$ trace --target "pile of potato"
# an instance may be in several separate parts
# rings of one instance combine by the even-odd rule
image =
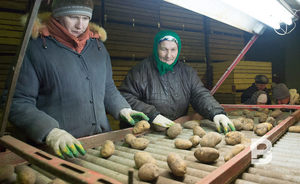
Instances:
[[[272,111],[268,109],[261,108],[256,111],[251,111],[246,109],[242,110],[237,110],[228,112],[229,116],[239,116],[231,120],[235,126],[236,130],[246,130],[250,131],[253,130],[256,134],[260,136],[264,135],[269,131],[273,128],[272,127],[276,126],[276,122],[275,118],[279,117],[283,112],[279,109]],[[258,125],[254,125],[253,117],[258,117],[259,124]]]

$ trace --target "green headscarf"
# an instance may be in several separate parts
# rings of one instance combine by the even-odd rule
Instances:
[[[160,75],[162,75],[169,71],[172,71],[175,64],[176,64],[180,54],[181,48],[181,42],[180,38],[175,32],[168,30],[163,30],[159,32],[158,32],[155,37],[154,39],[153,52],[153,56],[156,62],[158,70],[159,70]],[[158,53],[158,46],[160,42],[161,39],[165,37],[165,36],[169,36],[174,37],[177,41],[178,49],[178,53],[176,58],[174,62],[170,65],[161,61],[159,58]],[[165,39],[168,40],[170,39]],[[175,39],[174,41],[176,42]]]

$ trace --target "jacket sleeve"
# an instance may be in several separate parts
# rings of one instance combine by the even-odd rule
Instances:
[[[145,92],[146,84],[147,83],[142,81],[143,77],[138,70],[135,67],[129,71],[126,77],[119,88],[122,95],[123,95],[134,110],[140,111],[146,114],[150,119],[149,121],[152,122],[153,120],[160,112],[156,109],[154,105],[152,105],[148,104],[143,101],[143,95]]]
[[[37,108],[36,105],[36,100],[38,96],[40,83],[35,69],[32,64],[30,57],[30,49],[28,49],[23,62],[15,90],[15,93],[13,98],[9,116],[9,120],[18,128],[22,130],[29,138],[38,143],[43,142],[45,138],[48,134],[53,128],[59,128],[59,124],[56,120]]]
[[[247,104],[249,102],[246,102],[250,100],[252,95],[255,91],[252,90],[250,86],[249,88],[244,91],[241,96],[241,103]]]
[[[119,119],[119,114],[122,108],[130,108],[130,106],[126,100],[120,93],[116,87],[112,77],[112,69],[110,57],[107,51],[106,52],[106,72],[105,91],[105,95],[104,102],[106,110],[116,119]]]
[[[218,114],[225,114],[224,108],[220,105],[210,93],[210,91],[206,88],[204,86],[197,74],[195,70],[191,67],[189,72],[190,76],[191,86],[190,85],[191,91],[191,95],[190,102],[192,106],[195,110],[197,112],[201,115],[208,119],[213,120],[213,117]]]

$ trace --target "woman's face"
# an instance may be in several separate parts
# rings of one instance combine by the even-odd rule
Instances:
[[[69,32],[71,34],[76,37],[78,37],[85,32],[88,26],[90,19],[88,16],[78,15],[67,15],[69,16],[64,16],[60,18],[59,19],[60,24],[64,26]]]
[[[173,41],[166,40],[161,42],[160,43],[158,47],[158,54],[159,58],[161,61],[170,65],[174,62],[177,56],[178,52],[178,48],[177,44]]]
[[[257,86],[258,90],[264,90],[266,88],[267,84],[260,84],[256,83],[256,88]]]

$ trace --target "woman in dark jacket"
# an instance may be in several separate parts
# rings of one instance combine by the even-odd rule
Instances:
[[[150,122],[163,127],[168,127],[175,123],[172,121],[187,114],[189,103],[200,114],[206,118],[214,121],[218,131],[221,132],[220,122],[223,126],[226,133],[229,129],[228,124],[231,130],[234,130],[234,126],[225,114],[224,110],[205,87],[197,75],[197,73],[194,69],[183,63],[178,61],[181,48],[181,41],[178,35],[172,31],[159,31],[154,39],[153,55],[135,66],[131,69],[122,84],[119,90],[131,106],[137,110],[144,112],[150,119]]]
[[[47,17],[47,20],[42,21],[42,25],[36,24],[33,34],[33,39],[30,40],[19,76],[13,100],[9,117],[10,121],[20,129],[32,140],[38,143],[45,143],[52,148],[57,155],[63,158],[63,154],[72,157],[78,155],[78,151],[83,155],[85,152],[81,144],[75,138],[106,132],[111,130],[109,123],[106,116],[106,112],[110,113],[118,120],[120,116],[131,124],[135,123],[131,116],[138,116],[141,118],[148,119],[143,113],[132,110],[130,106],[122,96],[117,89],[112,78],[112,73],[110,57],[102,41],[106,40],[106,34],[104,30],[98,26],[89,23],[92,16],[93,6],[92,0],[54,0],[52,6],[53,10],[51,15]]]

